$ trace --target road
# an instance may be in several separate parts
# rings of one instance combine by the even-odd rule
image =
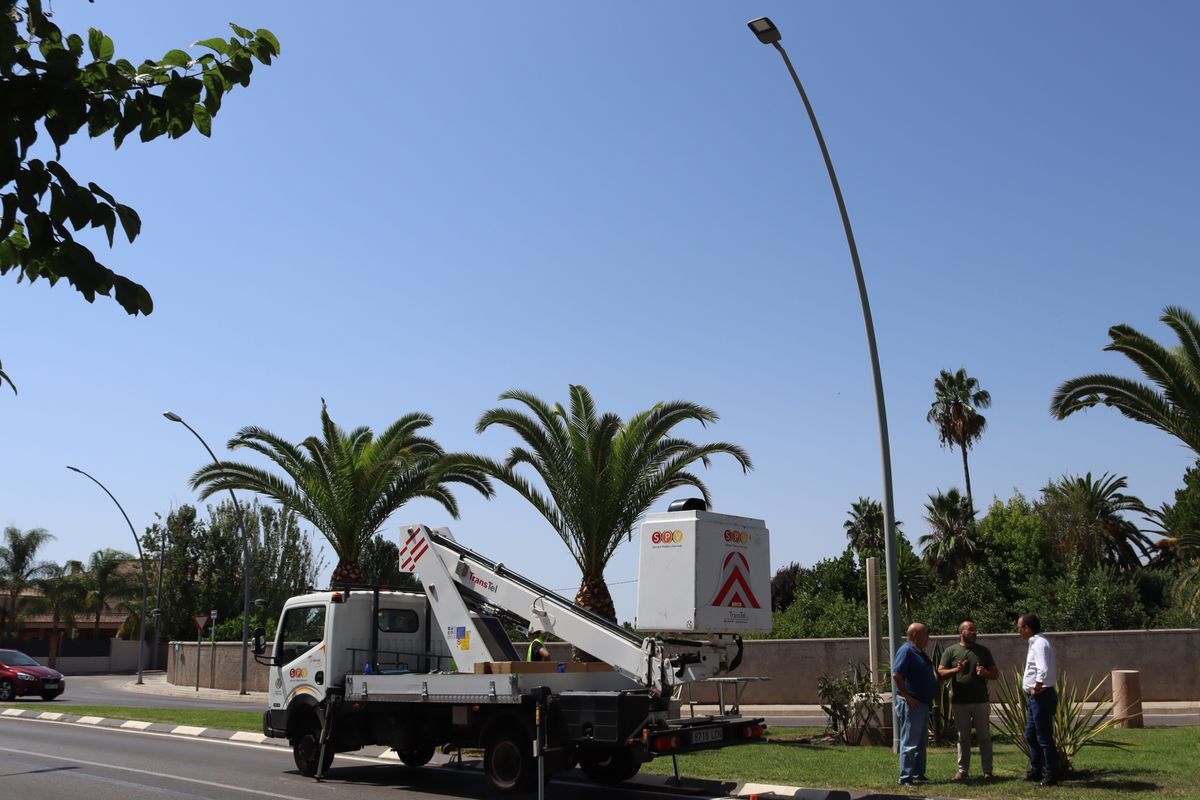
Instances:
[[[44,704],[48,709],[59,706],[82,705],[121,706],[144,708],[177,708],[215,710],[260,711],[266,707],[265,695],[261,693],[241,697],[234,692],[216,692],[205,689],[195,693],[185,688],[166,685],[163,673],[146,673],[144,677],[145,685],[139,689],[133,685],[136,679],[135,675],[107,675],[67,676],[66,691],[57,701]],[[21,702],[28,702],[32,708],[43,702],[35,698],[23,698]]]
[[[0,797],[45,800],[124,800],[152,798],[171,800],[378,800],[499,797],[478,769],[453,770],[445,767],[413,769],[391,762],[339,754],[323,784],[296,773],[290,751],[284,748],[100,728],[55,722],[5,718],[0,719]],[[625,791],[555,782],[546,787],[549,800],[678,800],[679,795],[640,790]]]

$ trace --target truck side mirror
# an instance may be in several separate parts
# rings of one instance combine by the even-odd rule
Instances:
[[[257,656],[262,656],[265,652],[265,629],[261,626],[254,629],[252,640],[252,652]]]

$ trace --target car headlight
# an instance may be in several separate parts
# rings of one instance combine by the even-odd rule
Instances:
[[[34,676],[21,672],[17,672],[18,679],[26,681],[31,681],[36,680]]]

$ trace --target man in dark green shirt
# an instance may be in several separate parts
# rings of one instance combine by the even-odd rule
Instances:
[[[953,780],[962,781],[969,775],[971,752],[971,731],[973,726],[979,739],[982,774],[985,779],[992,779],[992,749],[990,735],[988,681],[998,679],[999,673],[992,655],[986,647],[976,642],[977,630],[975,623],[968,619],[959,625],[960,642],[944,650],[938,668],[939,679],[952,680],[952,703],[958,734],[958,770]]]

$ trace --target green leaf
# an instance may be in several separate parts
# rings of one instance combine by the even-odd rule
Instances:
[[[199,104],[195,104],[193,110],[193,118],[196,129],[206,137],[211,137],[211,116],[207,108],[203,105]]]
[[[202,80],[206,90],[204,104],[210,115],[219,112],[222,96],[227,87],[224,80],[216,70],[209,70],[204,72]]]
[[[88,42],[89,50],[94,60],[102,60],[100,57],[102,42],[104,38],[104,34],[96,28],[89,28],[88,35]]]
[[[141,226],[141,222],[140,217],[135,210],[130,207],[120,204],[116,204],[115,209],[129,242],[132,243],[136,237],[140,234]]]
[[[84,188],[76,186],[71,191],[70,196],[69,217],[73,228],[77,231],[81,229],[90,222],[95,227],[97,223],[96,218],[99,208],[106,207],[97,203],[93,195]]]
[[[261,39],[267,41],[271,45],[274,55],[278,56],[281,52],[281,46],[279,40],[269,29],[261,28],[254,32]]]
[[[106,232],[110,247],[113,246],[116,223],[116,216],[112,207],[98,203],[94,209],[92,221],[93,227],[103,226]]]
[[[61,226],[68,216],[69,206],[66,196],[61,186],[56,184],[51,186],[50,195],[51,193],[50,219],[57,226]]]
[[[254,38],[254,33],[247,29],[239,26],[231,22],[229,24],[232,30],[240,37],[248,40]]]
[[[198,41],[194,44],[208,48],[223,56],[227,51],[227,44],[225,40],[220,38],[212,38]]]
[[[89,191],[105,200],[110,204],[117,205],[116,201],[112,195],[93,182],[89,182],[88,187]]]
[[[14,228],[17,208],[18,205],[16,196],[11,193],[7,193],[2,196],[3,212],[2,220],[0,218],[0,241],[6,240]]]
[[[77,34],[72,33],[68,36],[67,41],[68,48],[75,57],[77,58],[82,55],[84,46],[82,38]]]
[[[159,63],[163,65],[185,68],[192,60],[189,54],[182,50],[176,49],[172,49],[166,53]]]

